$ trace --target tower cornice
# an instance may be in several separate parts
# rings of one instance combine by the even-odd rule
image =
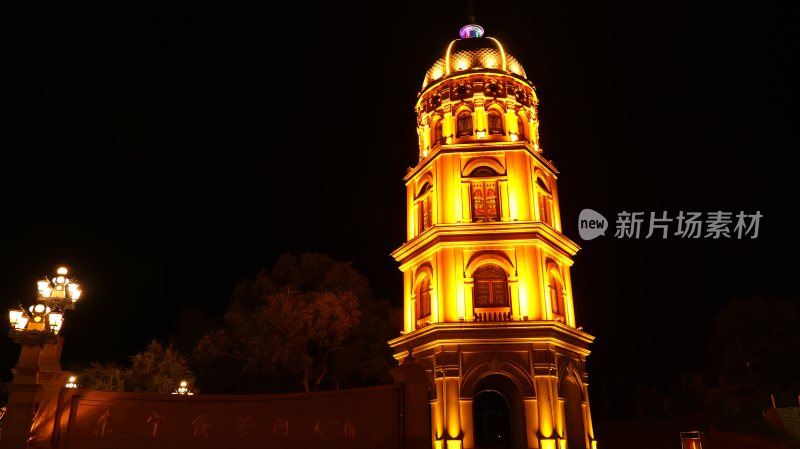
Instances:
[[[591,354],[587,346],[594,341],[595,337],[581,330],[553,321],[505,321],[507,322],[465,323],[435,323],[405,334],[388,342],[391,347],[395,349],[397,359],[404,355],[402,349],[409,347],[413,341],[413,349],[415,353],[424,351],[443,345],[456,345],[460,347],[472,344],[477,345],[494,344],[519,344],[548,343],[571,350],[585,357]]]
[[[403,181],[408,182],[421,172],[422,172],[441,155],[459,153],[470,154],[524,151],[531,155],[555,175],[559,173],[552,162],[544,157],[541,152],[534,149],[533,146],[526,142],[488,142],[483,145],[474,143],[454,144],[437,145],[432,149],[430,154],[414,167],[409,169]]]
[[[391,254],[401,265],[400,270],[408,269],[406,265],[428,252],[438,250],[445,247],[458,247],[487,245],[505,243],[512,245],[525,244],[539,244],[559,251],[565,264],[572,265],[571,257],[579,251],[580,247],[573,241],[551,227],[539,221],[508,221],[510,222],[470,223],[460,223],[436,225],[401,246]]]

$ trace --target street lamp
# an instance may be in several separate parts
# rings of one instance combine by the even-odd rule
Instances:
[[[183,395],[193,395],[194,393],[190,391],[189,387],[188,386],[188,382],[189,381],[184,380],[180,381],[179,386],[172,394]]]
[[[15,342],[25,344],[54,344],[58,333],[63,325],[64,311],[73,309],[82,292],[75,280],[67,277],[68,271],[65,267],[57,268],[57,274],[51,279],[46,278],[37,282],[37,302],[26,310],[21,306],[9,310],[9,320],[11,327],[9,335]]]
[[[9,310],[10,337],[22,346],[18,362],[15,368],[13,381],[6,385],[8,391],[7,410],[3,419],[3,434],[0,440],[0,448],[27,448],[31,439],[31,433],[35,426],[41,426],[41,416],[50,416],[55,413],[58,395],[64,385],[65,373],[59,369],[59,360],[63,340],[58,334],[63,327],[64,311],[76,308],[75,304],[81,296],[81,289],[74,279],[68,278],[68,269],[58,268],[55,276],[38,281],[36,302],[26,309],[21,306]]]

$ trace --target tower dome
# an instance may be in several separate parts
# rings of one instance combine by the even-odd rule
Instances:
[[[423,90],[430,84],[451,76],[477,69],[501,72],[527,78],[523,67],[515,57],[506,52],[503,46],[497,39],[483,36],[484,31],[482,27],[476,24],[470,24],[461,28],[459,33],[461,37],[450,42],[443,57],[437,60],[426,73],[422,86]]]
[[[460,28],[460,38],[450,42],[443,56],[426,73],[416,106],[420,162],[448,145],[477,145],[476,149],[487,143],[512,143],[518,145],[529,145],[533,151],[539,152],[537,105],[538,101],[534,86],[527,78],[524,69],[518,60],[509,54],[498,40],[491,37],[484,37],[484,29],[475,23]]]

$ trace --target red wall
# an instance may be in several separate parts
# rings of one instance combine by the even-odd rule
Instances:
[[[51,441],[35,441],[32,447],[49,447],[67,449],[92,448],[221,448],[332,449],[399,449],[403,447],[403,384],[317,393],[270,395],[206,395],[186,396],[109,392],[65,389],[61,392]]]

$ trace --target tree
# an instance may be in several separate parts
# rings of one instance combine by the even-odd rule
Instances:
[[[92,362],[89,368],[81,372],[80,381],[83,386],[90,389],[110,391],[137,391],[153,393],[169,393],[174,392],[181,380],[193,381],[193,376],[185,357],[175,350],[172,345],[164,346],[156,340],[152,340],[145,351],[131,357],[131,368],[124,368],[112,363]]]
[[[80,382],[83,387],[96,390],[111,391],[124,391],[125,385],[125,380],[128,376],[128,370],[120,367],[114,363],[103,363],[94,361],[90,365],[90,367],[82,371],[80,375]]]
[[[392,360],[384,340],[379,341],[380,350],[375,351],[374,343],[385,332],[374,332],[375,326],[388,327],[388,312],[374,313],[383,305],[374,300],[368,282],[351,264],[336,261],[325,255],[309,253],[298,256],[282,255],[270,271],[262,270],[253,279],[240,282],[235,288],[225,315],[223,328],[205,335],[194,350],[194,360],[198,367],[198,381],[206,391],[231,392],[270,392],[302,389],[308,391],[354,384],[381,377],[370,374],[369,364],[386,368],[386,377]]]
[[[145,351],[131,357],[132,366],[129,371],[126,386],[129,391],[138,391],[154,393],[172,393],[183,379],[192,383],[192,373],[184,356],[174,349],[172,345],[164,346],[156,340],[152,340]]]
[[[778,401],[787,404],[793,404],[800,390],[800,309],[796,300],[776,298],[733,299],[715,321],[710,346],[713,361],[725,381],[709,398],[709,405],[720,427],[741,431],[768,431],[762,415],[763,409],[770,407],[770,394],[774,394]]]
[[[800,308],[798,301],[779,298],[734,299],[715,321],[710,347],[716,363],[722,374],[729,378],[745,382],[767,391],[789,387],[800,388],[800,328]]]

